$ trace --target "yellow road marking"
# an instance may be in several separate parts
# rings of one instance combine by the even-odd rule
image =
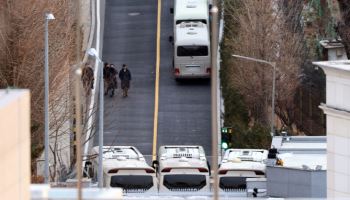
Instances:
[[[157,21],[157,32],[156,61],[156,70],[155,89],[155,99],[154,116],[153,135],[153,143],[152,156],[152,160],[156,160],[157,146],[157,139],[158,123],[158,119],[159,99],[159,82],[160,54],[160,33],[161,13],[161,0],[158,0],[158,4]]]

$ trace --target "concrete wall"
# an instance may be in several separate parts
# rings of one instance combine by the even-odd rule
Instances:
[[[334,48],[328,49],[328,60],[346,60],[348,59],[346,54],[345,49],[344,47],[340,48]]]
[[[326,104],[331,107],[336,108],[342,109],[350,111],[350,72],[348,73],[337,72],[332,70],[326,73]],[[334,133],[334,130],[327,129],[327,131],[333,131]],[[344,130],[339,130],[340,131],[344,132],[342,131]],[[346,129],[346,127],[343,128]]]
[[[0,200],[16,200],[29,199],[30,171],[30,94],[28,90],[11,90],[7,94],[5,90],[0,90],[0,158],[1,162],[0,167],[1,176],[0,187]]]
[[[267,167],[267,186],[268,196],[275,197],[290,198],[292,197],[297,198],[301,197],[306,198],[315,198],[326,197],[326,170],[316,170],[318,171],[311,170],[307,170],[295,169],[280,167]]]
[[[332,62],[315,62],[314,64],[322,67],[326,75],[326,104],[320,106],[327,116],[327,198],[350,198],[350,61],[334,61]]]

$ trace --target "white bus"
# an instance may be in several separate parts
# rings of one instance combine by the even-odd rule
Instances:
[[[210,78],[211,65],[210,52],[210,38],[208,30],[207,25],[201,22],[183,22],[177,25],[176,25],[174,41],[174,62],[173,60],[174,75],[176,79],[189,78]]]
[[[175,80],[189,78],[210,78],[210,73],[211,69],[210,64],[210,43],[209,4],[208,0],[175,0],[174,13],[174,37],[170,37],[170,41],[174,43],[173,73],[174,71]]]
[[[174,12],[174,29],[177,24],[179,24],[183,22],[192,22],[196,21],[201,22],[205,24],[209,27],[209,4],[208,0],[175,0],[174,3],[175,10],[170,12]]]
[[[265,162],[267,158],[268,151],[263,149],[227,149],[225,154],[218,170],[219,187],[222,192],[246,192],[247,185],[246,184],[246,178],[265,178],[265,172],[266,166]]]
[[[125,193],[132,193],[157,192],[157,180],[155,170],[147,164],[143,156],[135,147],[129,146],[103,146],[103,186],[108,188],[111,187],[117,187],[122,188]],[[97,181],[98,158],[98,154],[99,150],[98,146],[92,148],[91,153],[92,156],[96,156],[92,161],[86,163],[86,168],[91,168],[85,170],[89,172],[92,179]]]
[[[186,192],[209,192],[210,188],[209,175],[209,167],[205,155],[204,149],[200,146],[186,146],[184,145],[174,146],[160,146],[158,154],[158,165],[157,173],[159,181],[159,192],[179,192],[177,191]]]

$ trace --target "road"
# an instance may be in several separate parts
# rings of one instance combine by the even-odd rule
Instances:
[[[130,145],[135,146],[145,155],[152,155],[154,107],[156,47],[156,38],[157,0],[106,0],[105,24],[102,61],[113,63],[120,69],[121,64],[126,63],[129,67],[133,77],[129,97],[123,98],[119,89],[115,97],[105,97],[104,130],[104,145]],[[159,93],[158,146],[166,144],[195,144],[202,145],[205,149],[207,154],[211,153],[210,118],[210,81],[187,81],[177,84],[172,75],[172,59],[173,47],[168,41],[168,36],[172,34],[172,16],[169,11],[173,1],[162,1],[161,46],[160,84]],[[97,135],[94,140],[94,145],[98,145]]]
[[[162,29],[161,38],[161,57],[160,80],[160,86],[159,103],[160,101],[159,114],[158,145],[171,144],[197,144],[203,146],[207,155],[211,154],[211,131],[210,82],[207,80],[201,80],[185,81],[178,83],[175,81],[172,73],[173,48],[172,44],[168,42],[168,37],[173,34],[173,14],[170,14],[170,7],[173,7],[173,1],[162,0],[162,21],[161,25]]]

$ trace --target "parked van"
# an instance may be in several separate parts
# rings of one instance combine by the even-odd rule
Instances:
[[[200,146],[172,145],[170,146],[162,146],[159,148],[158,157],[159,166],[158,167],[157,173],[159,180],[159,192],[175,192],[179,191],[184,192],[209,192],[210,188],[209,175],[210,170],[206,159],[204,149]]]
[[[135,147],[131,146],[103,146],[103,186],[108,188],[111,187],[118,187],[123,188],[124,193],[134,193],[157,192],[157,180],[155,170],[147,164],[143,156]],[[86,171],[88,171],[91,178],[97,180],[98,159],[99,147],[97,146],[92,148],[91,153],[92,156],[97,156],[91,161],[86,163]]]
[[[268,151],[263,149],[227,149],[224,156],[222,161],[218,170],[219,187],[222,192],[241,192],[246,194],[247,185],[246,180],[248,178],[265,178],[266,162]]]

